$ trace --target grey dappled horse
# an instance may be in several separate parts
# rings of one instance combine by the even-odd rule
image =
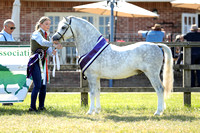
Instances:
[[[92,114],[95,110],[95,113],[99,113],[101,109],[100,100],[100,78],[109,79],[120,79],[129,77],[137,74],[143,71],[150,81],[157,94],[158,98],[158,103],[157,110],[154,115],[160,115],[164,112],[165,106],[164,97],[172,91],[173,85],[173,61],[171,51],[169,47],[164,44],[157,44],[146,42],[139,42],[126,46],[120,47],[115,45],[109,44],[104,50],[88,68],[85,72],[87,78],[89,83],[90,95],[90,99],[91,101],[89,109],[88,114]],[[81,56],[91,51],[95,46],[99,37],[102,35],[92,24],[85,20],[80,18],[74,17],[67,17],[59,22],[57,32],[53,36],[53,40],[68,39],[73,37],[75,41],[76,47],[78,52],[78,56]],[[160,79],[160,72],[163,62],[164,58],[163,78],[163,85]],[[163,58],[163,53],[160,48],[162,48],[164,52],[164,56]],[[96,108],[95,105],[95,97],[96,99]]]

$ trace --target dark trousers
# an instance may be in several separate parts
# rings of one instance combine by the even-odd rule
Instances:
[[[32,89],[31,100],[31,108],[36,109],[36,103],[38,92],[39,94],[39,105],[40,109],[42,107],[44,107],[44,103],[46,94],[46,85],[41,84],[44,82],[41,79],[41,73],[39,65],[39,64],[38,60],[34,65],[33,68],[32,75],[34,86],[33,91]]]
[[[180,64],[183,59],[183,53],[180,53],[179,58],[178,56],[177,64]]]
[[[200,87],[200,70],[191,70],[191,87],[196,87],[195,82],[197,77],[197,84],[198,82],[197,87]],[[198,54],[194,54],[190,55],[192,56],[191,60],[191,64],[200,64],[200,53],[196,53]]]

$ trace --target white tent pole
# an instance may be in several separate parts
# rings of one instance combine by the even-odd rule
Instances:
[[[15,0],[13,4],[13,7],[11,19],[15,22],[15,26],[16,28],[13,32],[13,36],[16,41],[19,41],[20,35],[20,9],[21,3],[20,5],[20,0]]]

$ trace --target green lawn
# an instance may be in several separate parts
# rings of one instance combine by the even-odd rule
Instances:
[[[193,132],[200,132],[200,93],[192,93],[192,107],[183,107],[183,93],[173,93],[169,99],[166,99],[167,108],[162,116],[155,116],[153,115],[156,110],[157,106],[157,98],[156,93],[101,93],[101,100],[102,112],[97,115],[85,115],[89,107],[81,107],[80,102],[80,94],[52,93],[47,93],[46,102],[45,101],[47,112],[29,113],[28,110],[30,103],[30,95],[29,93],[23,103],[15,103],[14,106],[5,107],[0,104],[0,132],[34,132],[38,133],[47,132],[61,132],[59,133],[68,132],[76,132],[80,133],[85,132],[115,133],[150,132],[186,132],[184,133]]]

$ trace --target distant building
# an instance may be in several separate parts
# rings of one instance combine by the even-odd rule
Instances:
[[[137,35],[137,31],[142,29],[143,30],[148,30],[156,23],[160,23],[163,28],[165,29],[166,33],[171,33],[174,35],[182,33],[186,33],[189,29],[191,24],[196,23],[200,26],[200,17],[199,12],[195,10],[191,9],[181,8],[172,7],[170,0],[127,0],[126,2],[133,4],[146,9],[150,11],[156,12],[159,16],[159,18],[135,18],[117,17],[117,24],[115,30],[115,36],[116,40],[133,41],[142,41]],[[21,4],[20,21],[21,25],[20,26],[20,41],[29,41],[30,35],[34,30],[35,25],[38,20],[41,16],[49,16],[52,21],[52,25],[50,31],[52,35],[56,30],[59,21],[65,16],[72,16],[70,15],[81,17],[89,21],[95,25],[100,31],[104,36],[105,38],[109,38],[109,16],[105,16],[99,15],[80,12],[76,12],[73,8],[75,6],[86,4],[94,2],[98,2],[98,0],[20,0]],[[0,29],[4,28],[3,27],[3,23],[5,19],[11,18],[13,4],[14,0],[0,0],[0,15],[1,13],[0,22]],[[76,50],[71,50],[72,52]]]

